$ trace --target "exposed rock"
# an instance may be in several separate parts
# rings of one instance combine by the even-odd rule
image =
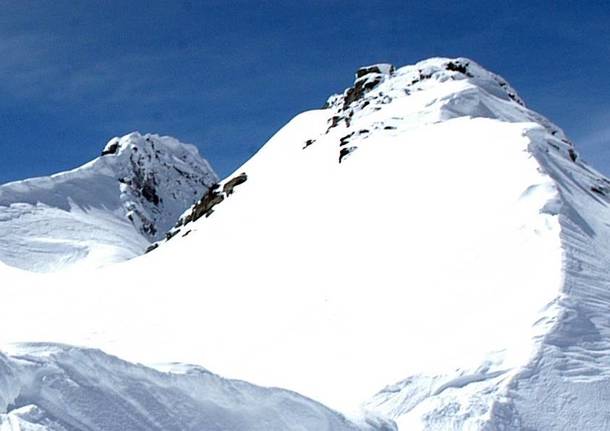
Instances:
[[[103,150],[101,154],[103,156],[107,155],[114,154],[118,151],[119,146],[119,142],[117,139],[116,141],[112,141],[108,143],[106,147]]]
[[[360,78],[364,76],[373,73],[382,74],[390,74],[395,71],[395,67],[390,64],[377,64],[375,65],[365,66],[358,69],[356,73],[356,78]]]
[[[350,146],[352,147],[347,147],[341,148],[339,156],[339,163],[341,163],[343,159],[357,149],[357,147],[355,146]]]
[[[223,187],[223,191],[226,195],[227,197],[231,195],[233,192],[233,190],[236,186],[241,184],[247,181],[248,178],[246,173],[245,172],[231,179],[226,183],[225,183]]]
[[[155,186],[150,183],[147,183],[143,185],[142,190],[142,195],[147,201],[152,203],[155,205],[159,205],[160,201],[160,199],[156,192]]]
[[[148,134],[144,135],[135,132],[124,137],[111,139],[103,150],[104,154],[115,154],[112,158],[104,159],[104,163],[117,166],[120,174],[117,179],[120,184],[120,198],[126,209],[126,215],[136,228],[140,232],[150,241],[156,241],[164,238],[165,233],[174,226],[176,219],[202,195],[207,191],[209,186],[219,180],[207,162],[200,157],[194,146],[183,144],[172,138]]]
[[[577,162],[576,161],[578,157],[578,156],[575,150],[571,148],[568,149],[568,154],[570,158],[573,162]]]
[[[348,89],[345,94],[344,102],[343,106],[343,110],[347,110],[348,107],[354,102],[361,99],[364,95],[366,93],[376,87],[382,80],[382,75],[380,74],[371,75],[369,74],[359,79],[355,82],[354,86]]]
[[[204,216],[207,218],[214,212],[214,207],[222,202],[225,198],[233,194],[235,187],[247,181],[247,174],[244,172],[227,181],[223,186],[222,191],[219,190],[221,184],[217,183],[212,184],[202,198],[193,205],[189,211],[178,220],[174,227],[165,234],[165,241],[168,241],[181,232],[181,228],[192,222],[197,220]],[[189,228],[182,236],[187,236],[191,231]]]
[[[148,253],[154,250],[159,247],[159,244],[157,243],[153,243],[146,249],[145,253]]]
[[[351,138],[354,134],[354,132],[353,132],[349,134],[340,138],[340,146],[343,146],[349,143],[349,138]]]
[[[521,106],[525,106],[524,102],[520,99],[520,98],[510,87],[506,82],[497,78],[496,77],[496,82],[505,90],[508,97],[512,100],[516,102]]]
[[[591,191],[601,195],[604,196],[606,195],[604,191],[600,187],[594,186],[593,185],[590,189]]]
[[[421,70],[419,70],[419,72],[418,77],[417,77],[411,81],[411,85],[418,83],[427,79],[429,79],[432,77],[433,73],[426,73]]]
[[[467,67],[469,63],[463,63],[459,61],[451,61],[446,65],[446,69],[450,71],[453,71],[461,73],[469,77],[473,77],[473,75],[469,72]]]
[[[165,236],[166,241],[168,241],[170,240],[176,235],[180,232],[180,229],[174,229],[176,230],[171,230],[166,233],[166,238]]]
[[[216,190],[217,186],[213,189],[210,189],[199,202],[195,204],[192,210],[192,214],[191,221],[196,221],[201,217],[205,215],[207,218],[213,211],[213,207],[223,201],[224,197],[221,193]]]
[[[335,115],[336,116],[331,117],[329,121],[330,121],[331,124],[329,126],[326,133],[328,133],[330,130],[331,129],[337,126],[342,119],[343,121],[343,118],[344,117]]]
[[[304,149],[306,148],[316,142],[315,141],[314,139],[308,139],[305,143],[304,147],[302,148]]]

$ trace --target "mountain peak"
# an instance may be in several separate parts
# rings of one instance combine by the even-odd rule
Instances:
[[[125,151],[138,151],[138,149],[144,149],[151,146],[158,146],[157,150],[189,154],[193,156],[199,156],[199,150],[193,145],[184,143],[170,136],[161,136],[157,134],[151,134],[149,133],[143,134],[137,131],[135,131],[120,137],[114,137],[109,140],[102,151],[101,155],[119,155]]]
[[[323,108],[330,112],[326,134],[338,129],[342,133],[340,161],[356,147],[346,145],[355,135],[368,134],[381,127],[391,131],[397,126],[389,123],[421,125],[441,122],[460,117],[496,119],[505,122],[533,122],[541,125],[558,140],[571,159],[578,157],[572,145],[561,129],[541,115],[528,109],[514,88],[502,77],[485,69],[472,60],[463,57],[453,58],[436,57],[398,68],[384,63],[361,67],[356,71],[354,84],[341,93],[330,96]],[[399,115],[383,115],[389,110],[394,112],[397,104],[403,107]],[[312,137],[306,142],[314,142],[321,137]]]
[[[473,61],[464,57],[452,58],[435,57],[421,61],[413,65],[409,65],[396,69],[392,64],[382,63],[361,67],[356,71],[354,85],[346,90],[342,95],[334,95],[329,98],[325,107],[333,107],[340,100],[345,111],[352,103],[361,99],[363,94],[373,89],[386,80],[391,78],[394,83],[394,87],[400,87],[409,94],[413,91],[420,91],[428,89],[432,85],[449,81],[455,81],[468,80],[474,85],[484,89],[495,96],[508,100],[512,100],[525,108],[525,104],[508,82],[500,76],[488,71]]]
[[[102,160],[112,165],[120,183],[121,198],[127,211],[126,216],[150,241],[156,240],[170,228],[181,213],[195,201],[209,187],[217,182],[218,178],[206,161],[201,158],[196,147],[183,143],[171,137],[133,132],[122,137],[111,138],[102,152]]]
[[[207,161],[200,156],[197,148],[171,137],[134,132],[124,136],[112,138],[104,148],[100,157],[75,169],[46,177],[33,178],[0,186],[0,218],[8,234],[0,249],[0,260],[18,267],[40,271],[56,270],[64,267],[87,263],[95,266],[136,256],[142,253],[151,241],[159,239],[175,222],[180,215],[207,191],[219,179]]]

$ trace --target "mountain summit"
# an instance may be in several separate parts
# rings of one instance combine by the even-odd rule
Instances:
[[[148,134],[132,133],[123,137],[110,140],[98,158],[76,169],[50,176],[19,181],[0,186],[0,228],[2,235],[0,246],[0,260],[20,268],[44,272],[78,266],[93,267],[130,258],[142,254],[151,241],[157,240],[172,226],[179,215],[205,192],[209,186],[217,181],[216,175],[194,146],[181,143],[174,138]]]
[[[2,271],[12,280],[5,289],[5,310],[0,315],[0,342],[42,341],[99,348],[133,362],[152,363],[177,361],[202,365],[215,372],[266,387],[290,389],[348,415],[350,421],[321,428],[318,421],[291,420],[283,429],[466,430],[607,430],[607,401],[610,397],[610,276],[610,182],[585,164],[560,128],[528,108],[507,81],[467,59],[432,58],[400,69],[384,63],[358,69],[352,86],[328,99],[326,107],[297,115],[234,174],[204,191],[152,252],[126,263],[92,271],[85,289],[81,281],[56,273],[44,287],[33,274]],[[11,371],[27,373],[18,391],[0,388],[6,415],[20,420],[24,406],[38,406],[34,424],[73,416],[63,407],[48,402],[79,390],[111,395],[107,384],[91,379],[72,380],[69,372],[55,373],[57,392],[53,397],[36,395],[46,387],[48,374],[23,371],[19,352],[0,357]],[[98,362],[123,371],[107,373],[119,388],[136,387],[139,380],[166,405],[180,406],[184,391],[167,392],[166,379],[95,353]],[[82,349],[63,348],[49,356],[44,346],[29,359],[49,370],[82,357]],[[206,394],[206,382],[187,375],[178,386],[198,395]],[[138,417],[153,417],[158,410],[153,403],[136,403],[131,407]],[[120,400],[141,399],[142,390],[118,393]],[[259,404],[260,399],[242,398],[245,412]],[[78,418],[95,422],[95,412],[86,408]],[[123,417],[112,409],[104,409],[117,425]],[[101,375],[94,369],[77,369],[79,375]],[[31,318],[15,327],[24,309]],[[202,429],[195,422],[180,429]],[[109,146],[107,152],[121,151],[122,146]],[[120,429],[91,425],[91,430]],[[269,417],[282,415],[273,407]]]

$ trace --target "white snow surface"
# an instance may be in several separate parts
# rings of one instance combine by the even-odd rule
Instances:
[[[319,404],[290,391],[257,387],[245,382],[223,379],[198,366],[164,366],[167,370],[162,372],[151,368],[125,362],[96,350],[57,345],[31,344],[12,347],[10,356],[0,354],[0,430],[47,431],[90,430],[151,431],[253,430],[272,430],[351,431],[372,429],[372,425],[362,424],[358,426]],[[391,431],[391,425],[383,429]]]
[[[0,186],[0,261],[13,266],[39,272],[54,271],[77,267],[92,268],[129,259],[142,254],[151,241],[159,239],[174,224],[177,217],[206,191],[208,186],[217,181],[216,175],[194,146],[182,143],[172,138],[134,132],[121,138],[113,138],[104,149],[106,154],[76,169],[54,175],[9,183]]]
[[[381,417],[395,421],[400,430],[604,430],[610,428],[610,354],[609,203],[610,182],[582,162],[560,129],[528,108],[506,81],[466,59],[435,58],[394,70],[386,66],[358,78],[353,88],[329,98],[328,109],[306,112],[293,119],[227,181],[244,171],[249,179],[217,205],[211,215],[177,228],[174,238],[142,257],[104,269],[40,275],[0,267],[5,300],[0,319],[2,343],[40,341],[96,347],[135,363],[180,362],[199,364],[217,373],[261,385],[290,389],[353,417]],[[6,398],[15,385],[8,384],[2,395]],[[379,420],[378,430],[392,425]]]

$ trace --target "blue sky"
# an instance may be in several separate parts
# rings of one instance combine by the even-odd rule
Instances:
[[[467,56],[508,79],[530,107],[549,117],[568,133],[587,162],[610,175],[610,4],[606,1],[555,1],[541,2],[499,1],[414,1],[302,0],[102,1],[56,0],[52,1],[0,0],[0,182],[56,172],[75,167],[97,156],[108,139],[135,130],[171,135],[197,145],[221,175],[227,175],[244,161],[296,113],[321,106],[328,96],[350,85],[357,66],[378,62],[406,65],[431,56]]]

